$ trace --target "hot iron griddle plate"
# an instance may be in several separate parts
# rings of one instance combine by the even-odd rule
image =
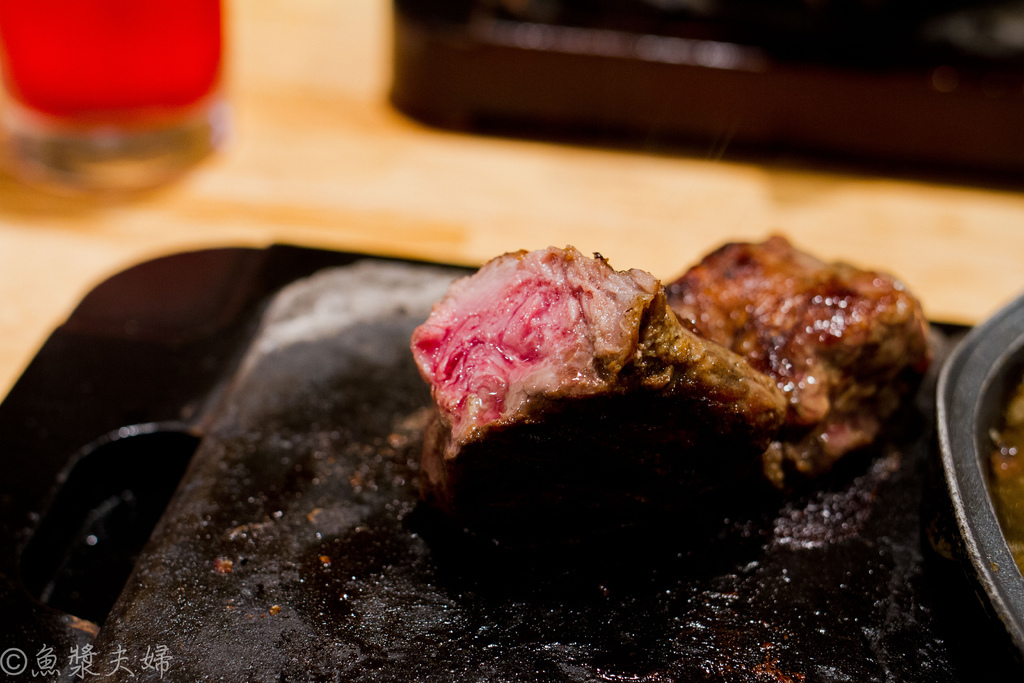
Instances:
[[[417,503],[417,465],[429,395],[408,352],[409,335],[459,270],[278,246],[269,250],[227,250],[174,256],[123,273],[96,290],[53,337],[0,409],[0,423],[13,473],[1,481],[5,552],[1,650],[24,652],[24,670],[16,672],[17,656],[5,660],[10,680],[31,680],[43,647],[51,647],[65,679],[212,681],[959,681],[985,674],[1020,674],[957,564],[933,552],[924,534],[945,491],[933,481],[933,380],[927,378],[906,430],[810,491],[705,528],[676,519],[662,527],[569,544],[521,545],[495,542],[452,527]],[[202,440],[144,549],[130,557],[134,567],[109,613],[87,600],[95,585],[74,582],[103,572],[81,558],[121,543],[115,530],[99,533],[100,504],[61,532],[60,511],[74,508],[59,491],[81,477],[70,467],[110,450],[77,448],[122,425],[175,420]],[[143,439],[160,427],[124,429],[98,444],[139,443],[132,457],[146,464],[174,459]],[[135,481],[117,495],[115,508],[146,487]],[[937,330],[940,353],[959,330]],[[100,629],[60,612],[80,608]],[[49,608],[28,597],[27,585],[51,603]],[[81,669],[85,646],[91,646],[91,669]]]

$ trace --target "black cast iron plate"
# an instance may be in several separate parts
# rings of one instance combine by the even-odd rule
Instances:
[[[0,485],[5,548],[1,650],[24,652],[26,668],[9,680],[30,680],[43,647],[51,647],[65,679],[276,681],[347,680],[730,681],[953,681],[1021,673],[957,564],[932,551],[924,531],[940,522],[945,492],[934,472],[933,377],[928,377],[902,430],[874,451],[856,457],[819,487],[758,508],[737,505],[737,514],[708,528],[681,519],[600,539],[530,548],[493,542],[452,527],[416,503],[417,459],[429,395],[408,354],[408,337],[454,270],[410,263],[291,248],[199,252],[143,265],[106,283],[56,332],[0,409],[0,425],[11,466]],[[129,481],[118,495],[69,502],[60,483],[80,481],[73,459],[84,463],[113,444],[134,444],[138,462],[179,462],[169,450],[189,452],[202,440],[144,549],[131,549],[97,510],[134,508],[132,493],[146,487]],[[117,548],[134,568],[110,612],[79,578],[96,576],[103,547]],[[173,422],[179,426],[177,447],[166,446],[156,426],[115,431],[123,425]],[[83,509],[87,520],[62,532],[49,520]],[[939,355],[963,330],[936,329]],[[50,607],[28,596],[27,583],[49,591]],[[98,628],[59,611],[86,609]],[[32,548],[49,525],[47,553]],[[81,452],[78,447],[112,431],[111,438]],[[87,672],[81,666],[85,646],[95,655]],[[158,467],[146,481],[175,479]],[[308,280],[297,280],[326,266],[340,266]]]

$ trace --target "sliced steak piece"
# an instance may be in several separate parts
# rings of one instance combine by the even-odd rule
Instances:
[[[591,259],[569,247],[506,254],[491,261],[472,276],[456,281],[412,338],[412,350],[423,378],[430,384],[438,413],[425,442],[421,476],[423,499],[467,524],[498,530],[512,528],[526,519],[545,524],[605,525],[642,518],[658,509],[691,502],[691,496],[753,468],[781,425],[787,405],[775,383],[730,351],[687,330],[668,306],[662,285],[650,274],[637,270],[617,272],[601,257]]]
[[[789,399],[786,426],[764,456],[765,475],[778,487],[828,471],[842,455],[874,442],[887,418],[891,416],[930,363],[928,325],[919,302],[892,276],[839,263],[828,264],[794,248],[784,237],[775,236],[762,243],[730,243],[713,252],[666,289],[671,307],[701,335],[731,348],[774,379]]]

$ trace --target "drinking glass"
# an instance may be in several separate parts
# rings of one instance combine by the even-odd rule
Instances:
[[[220,91],[223,53],[221,0],[0,0],[0,60],[6,97],[2,110],[8,153],[16,173],[27,180],[83,191],[131,191],[153,187],[179,176],[218,146],[225,132],[226,114]]]

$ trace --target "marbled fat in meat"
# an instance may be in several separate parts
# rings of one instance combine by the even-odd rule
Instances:
[[[663,287],[653,276],[640,270],[616,271],[602,258],[589,258],[572,247],[506,254],[491,261],[473,275],[455,282],[412,338],[412,350],[422,376],[430,385],[437,412],[423,451],[422,497],[465,522],[501,525],[523,517],[611,523],[687,499],[688,493],[708,490],[755,464],[778,430],[785,413],[785,399],[775,383],[732,352],[687,330],[667,305]]]

